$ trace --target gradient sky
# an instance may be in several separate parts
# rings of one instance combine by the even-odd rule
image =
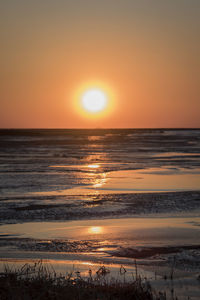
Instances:
[[[116,127],[200,127],[200,0],[194,0],[60,0],[7,0],[0,2],[0,39],[1,43],[0,60],[1,65],[0,72],[1,81],[0,96],[0,128],[55,128]],[[97,120],[83,117],[73,107],[73,94],[81,85],[91,80],[99,80],[111,88],[116,96],[115,111]]]

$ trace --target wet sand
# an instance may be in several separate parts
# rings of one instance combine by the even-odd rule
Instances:
[[[3,132],[0,150],[0,223],[0,269],[5,263],[17,266],[40,259],[46,264],[50,264],[59,272],[68,272],[73,269],[80,271],[85,277],[91,267],[94,273],[103,263],[111,269],[110,276],[119,277],[119,269],[122,264],[127,268],[127,281],[135,271],[135,259],[136,259],[139,273],[143,276],[149,278],[155,288],[170,292],[174,285],[176,292],[182,299],[200,299],[200,288],[198,278],[200,266],[200,160],[200,148],[199,131],[185,130],[110,130],[79,131],[74,130],[62,131],[33,131]],[[172,268],[174,279],[170,279]]]

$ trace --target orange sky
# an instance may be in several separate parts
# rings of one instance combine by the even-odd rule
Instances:
[[[199,58],[200,48],[200,1],[170,0],[166,1],[140,0],[70,0],[1,1],[0,8],[0,35],[1,45],[0,61],[1,65],[0,74],[1,79],[0,100],[0,128],[44,128],[129,127],[200,127],[200,86],[199,82],[200,74],[200,62]],[[113,100],[114,108],[110,113],[97,119],[84,117],[73,105],[74,95],[81,85],[89,81],[100,81],[110,88],[115,96]]]

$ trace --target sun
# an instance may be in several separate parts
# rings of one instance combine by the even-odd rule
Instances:
[[[85,91],[82,96],[81,98],[81,102],[84,109],[89,112],[92,113],[97,113],[102,111],[106,108],[108,100],[107,96],[102,90],[98,89],[90,89],[86,91]]]
[[[108,117],[109,115],[113,113],[116,105],[116,94],[109,84],[98,80],[91,80],[81,84],[77,87],[74,88],[72,96],[72,105],[74,112],[79,114],[81,118],[82,117],[91,121],[94,121]]]

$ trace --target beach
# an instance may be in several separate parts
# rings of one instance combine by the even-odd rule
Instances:
[[[141,276],[148,278],[154,288],[170,294],[172,282],[171,273],[173,268],[173,283],[176,296],[180,299],[199,299],[200,293],[199,275],[200,261],[200,130],[146,129],[89,129],[87,130],[0,130],[0,199],[1,203],[0,214],[0,267],[2,271],[5,264],[17,266],[43,259],[44,264],[52,265],[58,272],[64,273],[73,269],[80,271],[83,276],[87,276],[89,267],[95,272],[102,264],[111,269],[110,277],[121,278],[119,271],[122,264],[126,269],[126,280],[129,280],[136,269],[136,265]]]

